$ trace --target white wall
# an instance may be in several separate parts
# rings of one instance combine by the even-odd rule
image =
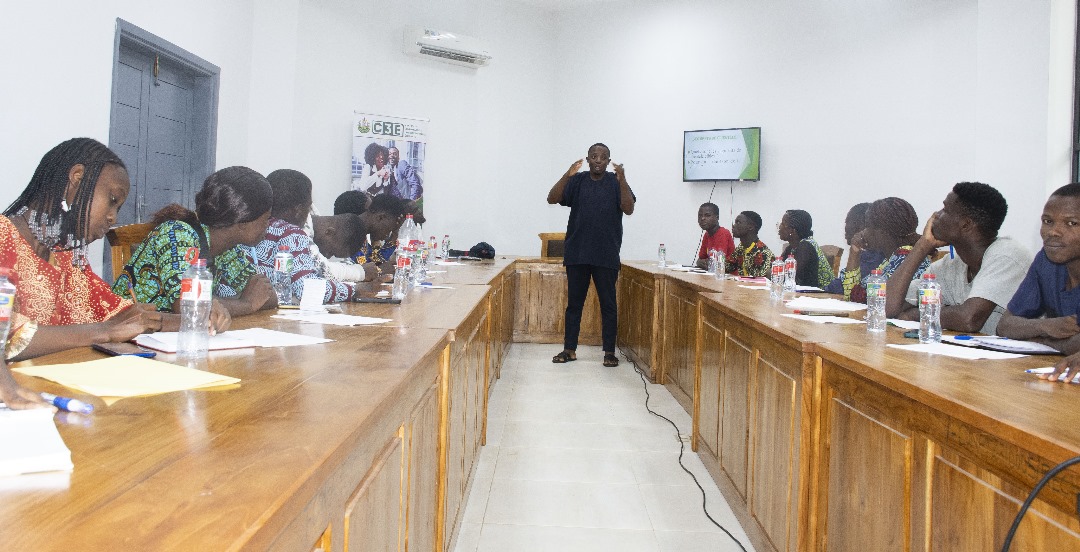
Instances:
[[[719,185],[714,198],[725,217],[746,209],[758,211],[766,221],[760,235],[773,248],[781,246],[774,227],[785,209],[802,208],[812,213],[819,242],[843,245],[842,220],[849,205],[892,195],[908,198],[923,220],[938,208],[953,182],[976,179],[998,186],[1012,207],[1004,230],[1035,246],[1037,235],[1031,232],[1041,208],[1046,170],[1047,67],[1049,52],[1049,2],[1024,2],[1021,10],[1008,1],[835,3],[690,0],[597,5],[561,12],[557,27],[561,90],[557,100],[557,145],[550,171],[558,171],[596,140],[610,144],[615,158],[626,162],[628,178],[639,197],[638,212],[625,222],[624,258],[654,258],[657,242],[666,242],[670,258],[686,262],[697,244],[696,207],[707,199],[712,184],[680,182],[681,132],[688,129],[763,126],[762,181]]]
[[[725,214],[751,208],[764,216],[763,239],[777,247],[774,225],[785,208],[810,210],[820,242],[842,244],[842,217],[851,204],[895,194],[910,200],[925,220],[956,180],[982,180],[1002,189],[1012,208],[1004,230],[1037,248],[1036,219],[1047,191],[1062,183],[1061,154],[1069,139],[1060,122],[1070,97],[1071,42],[1049,16],[1068,11],[1065,0],[1032,0],[1020,7],[1007,0],[979,0],[849,3],[818,0],[796,3],[773,0],[648,0],[607,2],[554,12],[505,0],[284,0],[174,3],[109,0],[91,3],[61,1],[14,4],[0,21],[0,68],[6,76],[0,94],[1,205],[14,200],[45,150],[71,136],[86,135],[107,141],[115,17],[123,18],[222,67],[217,165],[247,164],[264,173],[286,166],[306,172],[316,184],[316,205],[325,212],[348,185],[352,110],[431,118],[424,198],[430,233],[450,233],[462,248],[485,239],[501,253],[536,254],[538,232],[563,230],[568,210],[543,202],[548,188],[595,140],[608,143],[639,197],[638,211],[626,220],[623,258],[654,258],[657,242],[666,241],[671,259],[688,260],[697,241],[696,207],[708,197],[711,185],[680,182],[682,130],[755,125],[763,126],[762,182],[717,186],[715,199]],[[429,25],[482,38],[496,58],[491,66],[475,70],[406,57],[401,52],[401,31],[405,24]]]

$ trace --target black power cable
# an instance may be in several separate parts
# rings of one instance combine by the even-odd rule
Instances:
[[[646,397],[645,406],[649,413],[666,421],[675,429],[677,437],[679,435],[680,449],[678,461],[681,468],[691,477],[701,493],[702,497],[702,509],[709,521],[719,528],[745,552],[746,548],[734,535],[712,517],[707,510],[706,497],[705,490],[699,482],[695,474],[688,469],[683,463],[683,457],[685,449],[685,443],[681,437],[678,426],[670,419],[656,412],[649,407],[650,394],[648,390],[648,383],[645,378],[643,371],[623,352],[623,357],[629,362],[641,379],[643,384]]]
[[[1080,462],[1080,456],[1066,460],[1059,464],[1047,472],[1043,477],[1036,485],[1028,496],[1015,518],[1007,534],[1002,547],[1002,552],[1008,552],[1016,532],[1024,516],[1038,494],[1047,483],[1059,473],[1067,468]],[[1080,496],[1078,496],[1078,509],[1080,509]]]

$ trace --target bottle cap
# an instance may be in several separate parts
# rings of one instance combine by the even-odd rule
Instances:
[[[201,268],[206,268],[207,264],[207,260],[202,258],[196,258],[190,265],[195,266]]]
[[[935,280],[936,278],[935,274],[931,273],[924,273],[922,277],[925,280]]]
[[[288,246],[284,244],[280,244],[278,248],[279,251],[288,251]]]
[[[0,277],[8,278],[10,275],[12,271],[12,269],[8,267],[0,267]]]
[[[884,272],[880,269],[873,269],[872,271],[872,275],[882,275],[883,273]]]

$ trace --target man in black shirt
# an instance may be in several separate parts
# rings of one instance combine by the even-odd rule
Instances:
[[[588,149],[589,172],[578,172],[586,160],[577,160],[550,190],[547,199],[548,203],[571,207],[564,250],[564,264],[566,269],[568,302],[565,314],[564,350],[553,357],[553,363],[563,363],[576,360],[576,351],[581,317],[591,278],[596,288],[601,309],[603,349],[605,353],[603,362],[604,366],[617,366],[619,362],[615,354],[617,327],[616,283],[620,264],[619,254],[622,240],[622,216],[633,214],[636,198],[626,181],[622,164],[613,163],[615,173],[605,172],[610,160],[610,150],[605,144],[597,143]]]

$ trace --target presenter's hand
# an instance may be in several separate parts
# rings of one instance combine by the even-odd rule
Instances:
[[[624,172],[623,164],[615,163],[613,160],[611,163],[614,168],[615,175],[621,180],[625,177]]]
[[[574,162],[568,170],[566,174],[567,178],[579,172],[584,163],[584,159],[579,159]]]

